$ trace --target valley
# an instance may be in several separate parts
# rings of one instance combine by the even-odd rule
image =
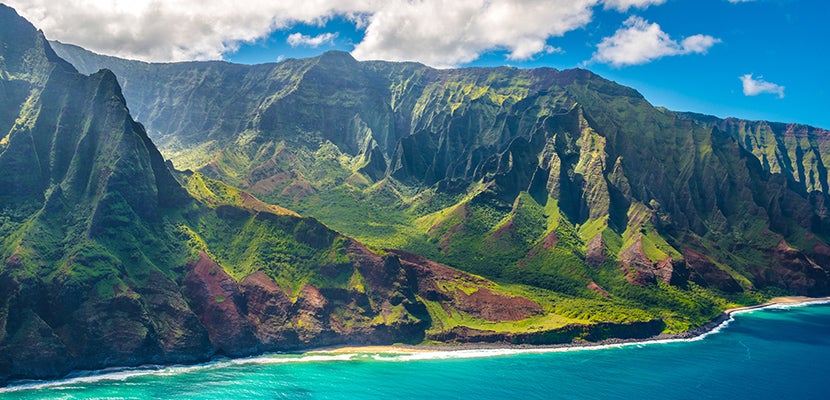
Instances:
[[[826,296],[830,290],[830,217],[827,212],[829,131],[802,125],[718,118],[654,107],[638,92],[584,70],[489,68],[434,69],[417,63],[358,61],[343,51],[252,66],[221,62],[145,63],[94,54],[76,46],[51,41],[8,6],[0,5],[0,346],[0,381],[55,378],[80,369],[200,362],[223,356],[233,357],[334,345],[499,343],[522,344],[581,343],[677,334],[702,326],[730,308],[753,305],[781,295]]]

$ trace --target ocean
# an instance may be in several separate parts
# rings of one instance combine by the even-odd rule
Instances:
[[[277,354],[245,359],[218,361],[203,365],[109,371],[49,382],[39,382],[0,389],[0,399],[72,399],[105,398],[147,399],[162,398],[193,399],[596,399],[830,399],[830,303],[804,306],[777,306],[735,314],[732,320],[706,335],[696,339],[561,350],[473,350],[408,354]]]

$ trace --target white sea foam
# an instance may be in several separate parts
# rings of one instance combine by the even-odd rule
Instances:
[[[58,380],[25,382],[0,389],[0,394],[12,392],[59,387],[63,390],[84,389],[82,385],[106,381],[123,382],[129,379],[148,375],[163,376],[171,376],[211,369],[217,369],[242,365],[264,365],[321,362],[377,361],[392,362],[404,362],[430,360],[463,359],[484,358],[528,354],[536,354],[587,351],[631,347],[643,347],[652,345],[699,341],[720,332],[733,321],[735,315],[753,312],[766,309],[786,309],[821,304],[830,304],[830,299],[808,302],[775,304],[762,307],[733,311],[727,319],[713,329],[692,338],[675,338],[595,345],[554,347],[500,348],[424,351],[414,351],[410,353],[385,353],[376,351],[341,353],[318,353],[292,354],[278,353],[245,358],[217,360],[202,364],[183,366],[179,365],[169,366],[152,365],[134,368],[110,369],[80,373],[74,376]]]
[[[359,354],[352,353],[332,354],[324,354],[296,355],[274,354],[245,358],[230,360],[230,364],[239,365],[255,364],[262,365],[296,363],[319,362],[342,361],[349,361]]]
[[[61,387],[61,389],[78,388],[76,385],[107,381],[122,382],[132,378],[150,375],[159,376],[171,376],[211,369],[219,369],[239,365],[261,365],[341,361],[350,361],[368,357],[357,354],[291,354],[277,353],[253,357],[234,359],[223,359],[201,364],[182,366],[184,365],[163,366],[151,365],[133,368],[108,369],[96,371],[82,372],[63,379],[48,381],[38,381],[24,382],[0,389],[0,394],[5,393],[26,390],[34,390],[55,387]]]
[[[104,370],[93,373],[51,381],[36,381],[24,383],[3,388],[0,388],[0,394],[4,393],[28,390],[32,390],[56,387],[69,390],[83,388],[74,385],[93,383],[103,381],[124,381],[130,378],[157,373],[161,371],[145,367],[147,368],[129,369],[124,369],[116,371],[110,370]],[[176,367],[170,367],[166,369],[171,369]]]

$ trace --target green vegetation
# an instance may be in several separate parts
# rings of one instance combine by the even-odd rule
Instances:
[[[189,193],[211,207],[187,213],[175,228],[193,251],[206,251],[237,280],[255,271],[263,271],[294,293],[306,284],[366,291],[365,280],[358,272],[336,267],[349,261],[336,243],[322,249],[309,246],[294,233],[295,219],[274,220],[256,212],[240,212],[226,206],[246,206],[242,193],[209,177],[247,188],[266,201],[298,210],[378,250],[393,248],[407,250],[501,282],[541,288],[572,298],[559,304],[554,313],[588,321],[617,320],[645,309],[650,317],[690,314],[700,322],[723,306],[693,308],[677,304],[654,310],[652,297],[684,297],[703,302],[682,285],[668,295],[658,279],[629,291],[629,277],[644,273],[624,258],[642,253],[642,259],[654,265],[668,259],[683,260],[678,238],[660,225],[667,216],[659,206],[666,201],[637,201],[631,188],[645,187],[649,177],[633,166],[646,153],[627,143],[634,139],[607,134],[609,121],[628,121],[625,130],[647,135],[638,145],[644,149],[669,147],[668,139],[655,134],[646,113],[665,126],[671,126],[665,113],[655,114],[637,95],[588,74],[553,84],[538,75],[507,69],[447,73],[440,85],[426,76],[422,67],[377,63],[364,66],[336,55],[313,60],[284,63],[267,72],[261,70],[232,75],[213,69],[204,69],[210,80],[227,76],[249,86],[252,93],[270,93],[266,105],[276,107],[256,117],[210,116],[215,135],[203,142],[185,130],[159,139],[162,147],[177,165],[202,171],[181,177]],[[385,124],[390,118],[375,111],[384,91],[353,78],[354,68],[389,82],[392,109],[411,120],[415,130],[452,133],[473,147],[496,146],[503,134],[534,128],[544,134],[543,145],[514,146],[497,150],[501,163],[477,181],[465,176],[447,176],[434,166],[455,164],[452,159],[426,161],[393,151],[394,132]],[[745,250],[716,252],[709,237],[702,237],[698,249],[719,255],[712,262],[746,289],[753,288],[743,267],[732,267],[734,258],[756,257]],[[121,63],[111,65],[131,83],[124,90],[128,97],[141,91],[148,70]],[[177,114],[163,114],[162,102],[136,104],[137,115],[167,115],[147,122],[149,128],[174,120]],[[436,141],[420,134],[398,148],[431,157]],[[531,185],[523,169],[539,167],[551,174],[544,192]],[[169,76],[178,76],[207,66],[185,64],[162,67]],[[207,108],[245,110],[261,98],[255,96],[235,100],[235,108],[214,104]],[[466,181],[461,190],[447,191],[430,183],[446,178]],[[661,155],[658,161],[694,169],[695,161],[682,156],[680,161]],[[320,89],[335,77],[345,79],[337,93],[325,94]],[[603,168],[606,153],[622,154],[613,172]],[[395,169],[373,170],[379,153]],[[262,72],[281,77],[266,88],[260,84]],[[326,126],[315,122],[321,106],[330,117]],[[469,151],[456,147],[457,163],[469,159]],[[596,265],[589,265],[588,258],[606,257]],[[702,139],[695,146],[704,149],[713,147]],[[285,119],[282,109],[293,112],[292,120]],[[589,288],[593,282],[610,296]],[[187,93],[188,80],[176,83]],[[660,170],[645,162],[643,170]],[[716,287],[704,290],[721,297]],[[584,114],[592,113],[590,126],[585,121]],[[319,83],[304,80],[311,73]],[[680,132],[694,131],[688,126],[681,126]],[[277,126],[266,128],[266,119]],[[441,288],[452,293],[452,284]],[[620,204],[619,195],[631,206]],[[459,287],[465,293],[475,288]]]
[[[28,46],[28,57],[0,65],[3,84],[0,155],[0,199],[0,355],[23,349],[20,326],[44,326],[43,337],[80,338],[69,351],[56,339],[53,354],[85,354],[100,358],[92,332],[117,332],[103,339],[115,361],[169,347],[202,352],[268,348],[262,338],[301,347],[321,338],[405,332],[411,342],[460,327],[513,334],[548,332],[561,340],[584,340],[587,336],[555,336],[568,325],[656,323],[670,333],[704,324],[728,307],[757,303],[776,294],[826,294],[830,289],[826,271],[830,226],[826,211],[828,144],[819,131],[803,128],[805,139],[774,124],[707,119],[655,109],[636,92],[582,70],[490,68],[438,70],[410,63],[358,62],[343,52],[260,67],[219,63],[145,64],[92,55],[68,46],[61,51],[83,69],[112,68],[84,78],[55,57],[32,26],[20,36],[11,23],[0,25],[1,51]],[[149,137],[185,172],[171,174]],[[519,321],[498,307],[516,300]],[[448,269],[394,250],[408,251],[457,269]],[[129,115],[115,76],[125,82],[123,93],[135,114]],[[221,335],[201,324],[223,322]],[[241,341],[221,348],[218,337]]]
[[[447,310],[438,302],[419,299],[425,304],[434,323],[428,333],[435,333],[447,331],[461,326],[479,330],[514,333],[547,331],[559,329],[570,324],[586,323],[589,321],[565,317],[555,313],[548,313],[540,316],[528,318],[517,322],[499,321],[489,321],[474,317],[457,310]]]

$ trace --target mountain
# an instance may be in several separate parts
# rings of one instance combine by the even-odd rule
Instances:
[[[440,99],[440,92],[456,96],[455,106],[476,99],[480,108],[490,96],[496,96],[496,104],[509,97],[516,99],[550,90],[551,78],[557,71],[546,69],[523,71],[510,68],[449,70],[437,71],[418,64],[373,62],[357,63],[346,53],[331,52],[317,58],[285,61],[281,63],[249,66],[218,62],[203,62],[152,64],[96,54],[74,45],[52,42],[58,54],[87,74],[105,67],[115,71],[139,120],[146,121],[150,133],[166,153],[176,154],[179,162],[188,167],[202,167],[207,161],[204,148],[187,150],[191,144],[202,145],[212,140],[230,140],[242,133],[274,135],[286,125],[303,125],[296,120],[262,121],[260,115],[276,101],[281,108],[303,100],[283,97],[312,95],[315,89],[336,88],[339,96],[353,96],[355,104],[376,96],[359,107],[348,103],[349,110],[325,117],[339,125],[329,126],[311,116],[305,124],[317,124],[310,127],[287,126],[286,131],[302,129],[319,132],[350,154],[355,153],[355,145],[343,146],[335,137],[345,134],[358,136],[347,124],[355,114],[368,121],[374,113],[383,115],[370,123],[374,139],[383,145],[383,154],[388,159],[394,151],[398,140],[415,132],[422,118],[420,114],[441,111],[426,109],[431,100],[435,107],[452,107],[453,100]],[[828,181],[823,167],[828,161],[827,130],[804,125],[727,119],[692,113],[679,113],[657,108],[679,119],[693,121],[710,128],[716,127],[758,158],[767,172],[784,174],[808,191],[827,191]],[[632,90],[607,81],[583,70],[586,78],[613,91],[626,92],[641,97]],[[339,106],[334,99],[307,98],[318,107]],[[387,167],[378,165],[372,176],[377,179]],[[316,83],[309,85],[304,78],[307,70],[314,70],[308,80]],[[324,74],[324,70],[338,70],[344,75]],[[525,87],[507,88],[516,83],[524,83]],[[185,112],[178,112],[180,104],[187,108]],[[390,121],[391,115],[396,115],[399,121]],[[536,79],[542,75],[548,75],[547,80]],[[462,88],[458,93],[450,93],[456,88]],[[215,92],[230,95],[214,96]],[[479,92],[469,93],[474,87]],[[174,151],[190,153],[179,155]],[[327,114],[335,110],[325,109]]]
[[[315,58],[254,66],[214,62],[151,64],[96,55],[74,46],[47,43],[42,34],[6,6],[0,6],[0,217],[0,380],[55,377],[74,369],[201,361],[217,355],[235,356],[342,343],[461,342],[551,343],[674,334],[706,323],[730,306],[756,303],[776,294],[825,295],[830,289],[824,130],[801,126],[723,119],[654,108],[637,92],[583,70],[484,68],[438,70],[414,63],[358,62],[345,53],[331,52]]]
[[[782,293],[817,295],[830,291],[827,198],[827,130],[803,126],[710,117],[655,108],[637,92],[583,70],[476,68],[438,70],[414,63],[358,62],[345,53],[331,52],[315,58],[252,66],[215,62],[148,64],[97,55],[74,46],[56,44],[56,51],[76,66],[112,68],[124,85],[127,100],[173,163],[245,188],[265,200],[292,207],[373,246],[402,248],[499,281],[527,284],[577,296],[619,296],[643,306],[671,304],[676,294],[670,287],[711,289],[714,297]]]
[[[801,124],[790,124],[761,121],[747,121],[734,118],[720,119],[692,113],[675,113],[681,118],[686,118],[712,128],[716,128],[741,143],[743,148],[752,153],[761,162],[764,169],[774,174],[781,174],[787,177],[791,182],[795,182],[799,188],[810,192],[817,191],[828,193],[830,184],[825,164],[830,163],[830,131]]]
[[[15,379],[57,378],[73,370],[165,363],[196,363],[217,356],[239,356],[328,345],[436,341],[497,341],[537,343],[568,342],[578,338],[645,337],[660,333],[667,325],[659,316],[615,299],[569,297],[521,285],[501,285],[400,250],[374,251],[310,218],[269,203],[199,172],[171,170],[141,124],[133,119],[115,75],[106,68],[85,76],[56,55],[42,34],[7,6],[0,5],[0,171],[0,350],[0,385]],[[604,314],[580,315],[573,310],[606,307]]]

